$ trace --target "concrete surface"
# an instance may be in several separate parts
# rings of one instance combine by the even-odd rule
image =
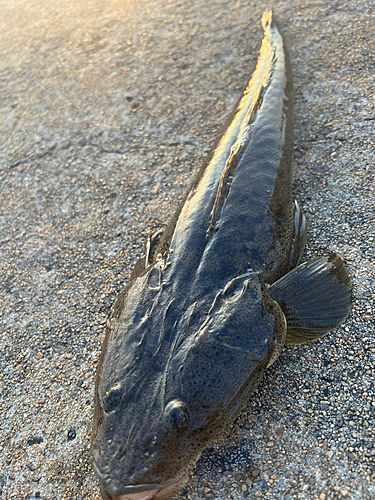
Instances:
[[[0,0],[0,260],[0,349],[0,497],[6,499],[98,499],[97,482],[87,460],[95,369],[104,334],[103,321],[141,251],[147,229],[164,227],[197,171],[216,134],[253,70],[262,36],[260,17],[266,5],[258,1],[198,0],[78,1]],[[344,325],[314,345],[287,348],[269,372],[245,410],[227,434],[204,454],[180,499],[295,499],[375,499],[375,365],[374,276],[375,272],[374,145],[374,29],[372,0],[274,1],[274,9],[289,49],[294,73],[295,95],[295,192],[309,220],[310,230],[305,258],[336,250],[345,256],[355,283],[353,312]]]

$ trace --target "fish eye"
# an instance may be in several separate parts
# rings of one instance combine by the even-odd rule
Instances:
[[[183,430],[187,427],[189,420],[189,416],[188,412],[187,407],[182,401],[176,400],[171,400],[166,406],[164,410],[163,419],[164,424],[167,429],[173,432],[178,432]]]
[[[123,390],[120,384],[118,383],[117,383],[110,387],[110,388],[105,394],[104,398],[103,399],[103,408],[106,413],[108,413],[114,410],[118,405],[120,403],[123,392]]]

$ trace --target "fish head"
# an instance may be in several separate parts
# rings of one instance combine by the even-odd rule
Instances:
[[[116,500],[170,499],[183,485],[201,453],[235,418],[257,385],[285,333],[285,318],[279,307],[269,296],[255,273],[248,273],[233,280],[217,292],[190,302],[179,300],[166,283],[150,292],[147,275],[136,280],[113,330],[109,324],[107,345],[98,368],[93,435],[91,450],[93,466],[102,486],[104,498]]]

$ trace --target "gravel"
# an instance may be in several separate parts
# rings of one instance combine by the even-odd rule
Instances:
[[[6,499],[99,499],[98,485],[88,460],[95,369],[104,335],[103,321],[141,252],[147,231],[163,229],[183,196],[254,67],[262,35],[260,20],[265,5],[257,1],[200,0],[78,1],[0,0],[0,194],[0,326],[0,497]],[[375,495],[375,310],[374,109],[374,34],[372,1],[274,1],[274,9],[290,52],[295,85],[295,193],[309,221],[309,237],[304,259],[334,251],[342,253],[354,278],[353,312],[342,326],[314,344],[287,348],[267,373],[255,394],[228,433],[203,454],[180,499],[373,499]]]

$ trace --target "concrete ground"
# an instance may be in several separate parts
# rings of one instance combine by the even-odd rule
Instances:
[[[97,482],[88,461],[95,369],[104,335],[103,321],[141,252],[147,230],[164,227],[193,178],[223,122],[253,70],[262,36],[260,17],[266,5],[260,1],[196,0],[84,0],[0,0],[0,347],[0,497],[4,499],[99,499]],[[338,250],[345,258],[355,283],[353,311],[345,324],[313,345],[286,348],[228,433],[204,453],[180,499],[375,499],[375,324],[374,79],[375,35],[372,0],[274,1],[274,9],[290,52],[295,85],[295,178],[294,191],[309,220],[310,229],[305,258]]]

